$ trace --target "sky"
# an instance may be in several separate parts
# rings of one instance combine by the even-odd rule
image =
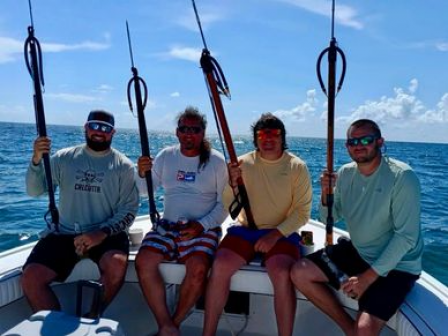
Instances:
[[[209,119],[209,133],[217,132],[199,59],[203,47],[190,0],[34,0],[32,4],[35,33],[43,49],[44,103],[47,124],[83,125],[89,110],[104,109],[115,113],[117,128],[138,128],[137,120],[130,112],[127,101],[127,84],[132,75],[125,21],[129,21],[135,65],[148,87],[148,102],[145,112],[148,130],[174,131],[176,114],[189,105],[198,107]],[[335,37],[347,60],[347,71],[344,84],[336,99],[335,138],[344,138],[348,125],[358,118],[371,118],[380,124],[385,140],[448,143],[448,2],[443,0],[414,1],[342,0],[336,2]],[[284,120],[289,135],[325,138],[327,133],[327,98],[322,92],[316,76],[316,61],[321,51],[329,46],[331,35],[331,0],[196,0],[208,47],[223,69],[231,90],[232,100],[222,99],[231,134],[249,134],[251,125],[263,112],[272,112]],[[30,21],[28,0],[0,0],[0,121],[35,123],[32,99],[33,87],[24,60],[23,47]],[[323,78],[327,79],[327,62],[325,56],[322,68]],[[339,77],[342,61],[338,58],[337,69]]]

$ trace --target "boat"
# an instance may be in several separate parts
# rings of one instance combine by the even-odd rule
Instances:
[[[135,270],[134,263],[139,246],[135,244],[131,246],[129,261],[125,282],[120,291],[101,318],[91,319],[77,317],[77,305],[81,305],[81,310],[89,308],[94,291],[85,290],[81,291],[82,303],[77,298],[80,280],[98,279],[99,275],[96,265],[88,259],[81,260],[64,283],[54,283],[53,287],[60,300],[63,313],[44,311],[33,314],[24,296],[20,285],[21,269],[35,242],[0,253],[0,335],[127,335],[134,336],[153,335],[157,333],[157,326],[155,320],[142,295]],[[230,298],[221,317],[217,332],[218,336],[232,335],[271,336],[277,334],[273,303],[273,289],[264,267],[255,261],[243,267],[232,277]],[[390,320],[380,335],[432,335],[436,336],[448,335],[448,288],[424,271],[399,310]],[[343,335],[336,324],[319,310],[301,294],[297,292],[297,309],[294,327],[294,335]],[[172,262],[164,262],[160,266],[166,285],[168,307],[174,307],[180,284],[185,274],[185,266]],[[200,335],[202,331],[204,308],[203,300],[199,300],[180,327],[182,335]],[[311,219],[301,230],[313,231],[314,249],[323,248],[325,239],[325,226],[320,222]],[[338,297],[348,312],[354,316],[357,312],[357,301],[337,292]],[[151,227],[150,216],[141,216],[133,223],[133,228],[141,228],[147,232]],[[335,228],[334,233],[336,239],[340,236],[348,236],[345,231]],[[224,231],[230,222],[229,218],[223,225]]]

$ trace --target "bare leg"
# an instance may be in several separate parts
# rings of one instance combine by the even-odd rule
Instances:
[[[159,269],[159,265],[164,259],[163,255],[142,248],[137,255],[135,263],[137,273],[142,290],[146,300],[156,319],[159,330],[159,335],[179,335],[178,329],[173,322],[166,303],[166,294],[164,281]]]
[[[365,312],[361,312],[357,318],[357,326],[356,335],[363,336],[372,336],[379,335],[381,330],[384,326],[386,322],[380,319]]]
[[[336,297],[327,284],[328,283],[328,279],[324,273],[312,262],[306,259],[301,259],[291,268],[291,278],[296,288],[312,302],[316,306],[331,318],[339,325],[346,335],[355,335],[355,323],[351,316],[345,311]]]
[[[112,250],[105,253],[101,258],[99,262],[99,266],[101,274],[100,281],[104,286],[104,300],[102,304],[102,308],[105,309],[116,295],[120,289],[123,284],[126,273],[127,267],[127,255],[121,251],[117,250]]]
[[[240,256],[231,250],[223,248],[218,250],[212,268],[211,274],[207,286],[205,308],[205,314],[203,336],[214,336],[216,332],[220,316],[226,303],[230,289],[230,280],[233,274],[242,266],[247,262]]]
[[[185,261],[186,270],[186,274],[180,287],[180,292],[179,299],[176,310],[173,316],[173,322],[178,327],[184,319],[187,314],[197,301],[204,291],[206,280],[210,266],[210,259],[204,254],[192,256]]]
[[[291,266],[296,262],[293,258],[287,255],[274,255],[266,261],[266,268],[274,289],[274,304],[277,322],[278,334],[280,336],[288,336],[292,335],[294,324],[295,315],[297,302],[296,298],[295,289],[290,278],[290,272]]]
[[[61,306],[56,296],[50,287],[51,282],[56,278],[57,274],[49,268],[41,264],[33,263],[26,266],[21,279],[22,288],[27,299],[34,313],[40,310],[61,310]]]

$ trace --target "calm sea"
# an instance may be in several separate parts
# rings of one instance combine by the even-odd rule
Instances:
[[[32,145],[37,133],[33,124],[0,123],[0,252],[36,240],[38,232],[44,228],[45,224],[43,217],[48,205],[47,197],[31,198],[25,193],[25,174],[32,152]],[[397,158],[411,165],[415,170],[420,179],[422,187],[422,229],[426,246],[424,255],[423,264],[425,270],[448,286],[448,193],[448,182],[446,175],[448,164],[448,144],[409,143],[387,142],[387,155]],[[287,139],[290,150],[307,162],[312,177],[315,196],[312,217],[317,219],[317,202],[320,191],[318,183],[320,173],[326,162],[326,141],[322,139],[292,137]],[[63,126],[48,126],[47,131],[52,139],[53,151],[62,148],[84,142],[83,127]],[[119,130],[113,139],[113,145],[135,162],[140,153],[139,135],[136,130]],[[166,133],[150,133],[151,153],[153,155],[166,146],[177,142],[174,135]],[[335,166],[337,167],[349,161],[343,142],[335,140]],[[251,150],[253,146],[250,138],[246,136],[238,137],[234,136],[235,148],[238,155]],[[139,214],[148,214],[147,201],[142,203]],[[159,210],[162,210],[162,197],[159,193],[156,197]],[[213,146],[221,151],[220,143],[216,138],[212,138]]]

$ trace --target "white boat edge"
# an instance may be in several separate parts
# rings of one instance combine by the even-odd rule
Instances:
[[[448,335],[448,287],[424,271],[398,312],[388,323],[381,335]],[[232,277],[231,291],[249,293],[245,300],[249,310],[245,313],[225,312],[221,318],[218,335],[235,335],[237,330],[241,335],[276,335],[275,320],[272,304],[272,285],[263,267],[256,262],[244,267]],[[32,313],[23,295],[20,284],[21,268],[35,243],[35,242],[0,253],[0,335],[4,333],[27,319]],[[109,308],[105,312],[104,317],[117,321],[126,335],[150,335],[157,331],[154,319],[141,293],[134,267],[134,260],[139,246],[133,246],[130,251],[128,270],[124,286]],[[314,307],[301,293],[297,292],[298,305],[295,324],[294,335],[303,335],[342,334],[335,324]],[[54,288],[60,298],[64,311],[71,315],[75,313],[76,284],[79,279],[97,279],[99,274],[96,266],[90,260],[83,260],[76,267],[65,283],[55,283]],[[167,300],[171,308],[175,306],[177,289],[185,274],[184,265],[166,262],[161,265],[161,270],[167,286]],[[203,312],[201,307],[195,307],[182,326],[182,335],[199,335],[202,326]],[[315,248],[324,246],[325,228],[323,224],[311,219],[301,230],[313,231]],[[357,302],[338,292],[339,299],[352,314],[356,314]],[[141,227],[146,233],[151,227],[149,216],[140,216],[136,220],[132,227]],[[341,235],[347,235],[345,231],[335,228],[335,239]],[[226,221],[223,226],[225,230],[230,221]]]

